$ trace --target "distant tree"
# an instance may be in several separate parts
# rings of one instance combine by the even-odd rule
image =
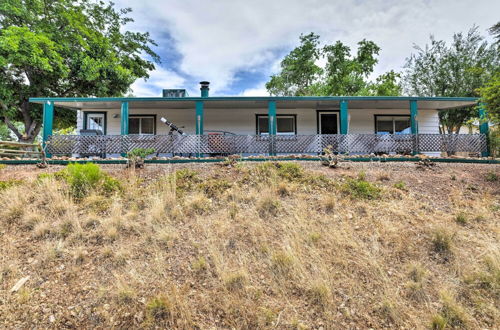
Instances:
[[[467,34],[458,33],[454,34],[452,43],[448,46],[444,41],[430,37],[430,43],[423,48],[415,45],[416,53],[407,58],[403,80],[404,90],[407,94],[415,96],[456,96],[473,97],[478,96],[478,89],[486,83],[499,69],[500,57],[497,47],[493,45],[489,45],[479,33],[477,27],[472,27]],[[457,133],[467,120],[478,115],[475,107],[443,111],[439,113],[441,124],[447,133]]]
[[[318,49],[319,41],[319,36],[313,33],[300,36],[300,45],[290,52],[281,62],[281,70],[280,74],[271,76],[271,80],[265,85],[271,95],[276,95],[287,96],[294,95],[299,96],[312,95],[315,89],[313,86],[318,83],[322,70],[316,63],[320,57],[320,50]]]
[[[496,73],[483,87],[479,89],[481,97],[481,101],[486,105],[490,119],[496,123],[500,123],[500,73]]]
[[[489,29],[490,34],[491,34],[497,39],[497,43],[500,43],[500,22],[497,23]]]
[[[359,41],[356,55],[351,55],[351,48],[339,41],[334,44],[320,48],[318,35],[312,33],[300,36],[300,45],[291,51],[281,62],[281,70],[278,74],[272,75],[270,81],[265,85],[270,95],[291,96],[318,95],[399,95],[401,91],[399,84],[399,75],[391,71],[377,78],[375,82],[371,82],[369,78],[378,62],[377,56],[381,48],[373,42],[365,40]],[[324,59],[326,63],[324,69],[317,64]]]
[[[41,127],[41,107],[28,102],[29,97],[54,96],[60,97],[89,96],[119,96],[127,93],[129,87],[137,78],[148,77],[148,72],[154,69],[154,62],[158,62],[159,58],[150,47],[155,44],[150,38],[148,33],[136,33],[125,30],[124,26],[133,20],[127,16],[131,9],[115,10],[112,3],[89,0],[1,0],[0,5],[0,117],[19,139],[25,141],[33,141]],[[63,127],[75,122],[74,113],[66,112],[57,113],[57,126]],[[21,121],[24,125],[24,131],[19,129],[14,125],[13,121]],[[145,54],[151,59],[143,59]]]

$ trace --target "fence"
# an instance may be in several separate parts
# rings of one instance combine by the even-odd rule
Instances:
[[[47,152],[54,155],[68,155],[91,156],[96,155],[104,157],[108,154],[122,154],[137,148],[153,148],[157,154],[195,154],[218,155],[241,154],[318,154],[331,145],[335,152],[354,154],[391,153],[408,154],[414,152],[444,152],[453,153],[460,152],[479,153],[487,151],[487,140],[485,134],[387,134],[383,135],[375,134],[336,134],[334,135],[278,135],[274,136],[264,135],[126,135],[83,136],[77,135],[64,135],[50,136],[47,145]]]

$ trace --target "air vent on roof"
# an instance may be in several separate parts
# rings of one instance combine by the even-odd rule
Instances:
[[[179,98],[186,97],[186,90],[184,89],[163,89],[163,97],[170,98]]]

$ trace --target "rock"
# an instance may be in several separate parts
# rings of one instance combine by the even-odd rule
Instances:
[[[49,317],[49,321],[50,323],[54,323],[55,321],[56,320],[54,315],[50,315]]]
[[[16,292],[29,280],[30,276],[25,276],[27,277],[22,278],[14,285],[10,291],[12,293]]]

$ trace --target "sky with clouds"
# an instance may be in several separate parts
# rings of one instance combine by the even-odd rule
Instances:
[[[439,39],[450,40],[454,32],[466,31],[475,24],[479,26],[480,32],[487,36],[487,29],[500,20],[500,1],[494,0],[267,0],[114,0],[118,8],[131,7],[135,22],[129,24],[128,29],[136,31],[149,32],[158,45],[155,49],[162,61],[147,81],[139,80],[132,86],[134,96],[160,96],[162,88],[186,88],[191,96],[199,95],[198,81],[207,80],[211,82],[211,95],[243,95],[248,96],[267,95],[264,85],[270,75],[278,71],[280,59],[298,44],[298,38],[301,33],[315,32],[321,36],[322,43],[331,43],[340,40],[355,49],[356,43],[364,38],[375,41],[381,48],[375,76],[392,69],[400,71],[405,60],[411,53],[413,44],[423,45],[428,42],[430,33]]]

